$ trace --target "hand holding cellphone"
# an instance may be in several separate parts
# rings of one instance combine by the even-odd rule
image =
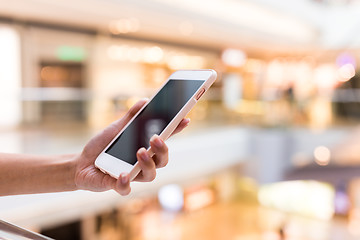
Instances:
[[[138,149],[145,147],[153,155],[150,145],[150,139],[154,134],[158,134],[162,140],[166,140],[172,133],[181,121],[190,111],[195,105],[202,95],[206,92],[216,79],[217,73],[213,70],[184,70],[173,73],[150,101],[142,107],[136,115],[132,119],[109,144],[97,158],[95,162],[95,166],[105,173],[119,179],[120,174],[125,172],[130,174],[130,180],[133,180],[141,170],[137,162],[136,153]]]

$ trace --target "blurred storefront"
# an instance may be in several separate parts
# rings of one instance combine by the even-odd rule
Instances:
[[[86,122],[95,127],[103,126],[116,117],[113,112],[122,112],[137,99],[151,95],[170,73],[178,69],[214,68],[219,72],[220,78],[212,89],[202,107],[207,114],[226,124],[231,122],[274,127],[303,126],[319,129],[324,129],[340,122],[350,123],[358,117],[356,111],[358,78],[356,76],[356,56],[348,52],[330,53],[329,58],[295,54],[282,57],[253,54],[237,49],[202,49],[195,46],[152,42],[145,39],[135,39],[119,37],[115,34],[108,36],[83,29],[61,29],[57,26],[25,25],[18,23],[3,25],[3,41],[11,41],[12,48],[8,48],[3,56],[5,75],[14,79],[11,87],[18,98],[12,100],[16,106],[8,116],[19,119],[12,124],[45,123],[49,117],[53,123],[64,120]],[[212,106],[222,102],[216,109],[216,113],[210,113]],[[136,28],[136,19],[133,24]]]

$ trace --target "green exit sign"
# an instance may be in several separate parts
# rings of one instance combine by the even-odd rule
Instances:
[[[67,46],[61,46],[59,47],[58,47],[56,52],[57,58],[63,61],[74,61],[79,62],[83,61],[86,57],[86,51],[85,49],[81,47]]]

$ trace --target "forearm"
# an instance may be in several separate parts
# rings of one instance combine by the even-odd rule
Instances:
[[[50,192],[69,191],[77,189],[74,182],[75,170],[75,163],[73,155],[51,156],[43,156],[0,153],[0,196],[7,195]]]

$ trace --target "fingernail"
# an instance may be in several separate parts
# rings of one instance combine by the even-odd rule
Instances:
[[[186,125],[187,127],[190,123],[191,119],[189,118],[186,119],[187,121]]]
[[[163,146],[163,142],[161,138],[157,135],[154,135],[150,141],[152,141],[155,145],[157,148],[161,148]]]
[[[123,184],[127,184],[128,180],[128,174],[124,173],[122,174],[121,175],[121,183]]]
[[[140,156],[143,161],[148,161],[149,159],[149,157],[146,150],[145,149],[141,149],[140,152]]]

